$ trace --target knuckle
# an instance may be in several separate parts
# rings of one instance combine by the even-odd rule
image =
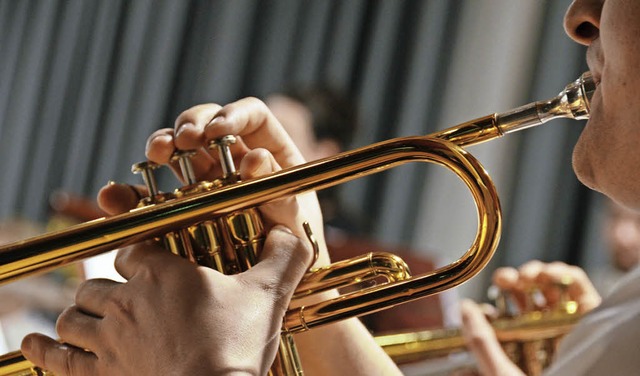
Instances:
[[[519,268],[519,272],[522,274],[531,273],[536,271],[542,268],[544,264],[541,261],[537,260],[532,260],[525,263]]]
[[[589,281],[589,278],[587,274],[583,269],[576,266],[571,267],[572,273],[571,273],[573,276],[575,281],[581,282],[585,281]]]
[[[114,265],[116,269],[125,267],[128,264],[133,260],[132,254],[135,252],[135,247],[131,246],[127,246],[119,249],[114,260]]]
[[[560,261],[555,261],[548,264],[547,265],[544,271],[545,273],[550,275],[561,276],[564,274],[566,274],[572,270],[572,267],[565,263]]]
[[[85,292],[87,288],[87,282],[89,281],[85,281],[80,284],[76,290],[74,298],[74,302],[83,301],[85,296],[86,296]]]
[[[76,367],[74,366],[76,358],[75,352],[70,350],[64,351],[65,355],[64,364],[64,369],[67,375],[71,376],[75,375],[74,371]]]
[[[267,105],[260,99],[256,97],[252,96],[248,96],[243,100],[248,104],[256,108],[261,109],[267,109]]]
[[[52,368],[56,364],[54,356],[53,351],[51,348],[47,347],[43,347],[36,351],[35,354],[36,359],[46,368]]]
[[[187,122],[197,122],[198,119],[203,120],[203,117],[208,118],[212,112],[216,112],[222,107],[216,103],[204,103],[202,104],[196,105],[184,111],[178,115],[174,124],[174,128],[177,129],[181,125]]]
[[[74,301],[76,302],[80,302],[85,301],[91,294],[92,289],[93,291],[93,286],[94,286],[98,283],[94,280],[89,280],[82,282],[78,287],[75,294],[75,298]]]
[[[108,312],[107,316],[112,317],[121,322],[130,322],[135,320],[135,305],[132,300],[126,297],[117,295],[114,294],[106,298],[105,306],[105,310]]]
[[[481,330],[474,330],[467,334],[466,339],[469,347],[478,350],[482,352],[487,350],[489,347],[488,338],[490,338],[487,333]]]
[[[497,269],[494,273],[492,277],[492,282],[500,288],[504,289],[508,289],[513,288],[516,283],[518,279],[518,271],[511,267],[502,267]]]
[[[68,307],[61,313],[56,321],[55,328],[56,333],[62,338],[64,338],[68,332],[70,324],[70,318],[71,312],[72,307]]]
[[[30,354],[29,358],[36,364],[41,366],[45,368],[50,364],[50,354],[48,348],[41,346],[36,343],[36,344],[31,347]]]
[[[548,264],[549,267],[558,268],[569,267],[569,265],[564,262],[560,261],[553,261]]]

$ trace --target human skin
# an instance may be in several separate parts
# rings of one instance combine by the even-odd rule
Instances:
[[[591,102],[591,116],[574,149],[573,156],[573,167],[578,178],[587,186],[605,194],[614,200],[632,209],[640,209],[640,197],[637,193],[640,188],[640,176],[637,172],[637,167],[640,162],[640,152],[637,141],[640,137],[640,128],[637,123],[640,118],[640,97],[638,89],[640,82],[640,24],[638,20],[640,16],[640,2],[632,0],[578,0],[573,2],[566,13],[565,22],[565,29],[568,35],[577,42],[587,46],[587,63],[598,85]]]
[[[319,266],[329,262],[322,234],[322,219],[314,193],[279,200],[261,207],[268,233],[260,262],[248,271],[228,277],[208,268],[200,267],[151,245],[142,244],[119,252],[115,267],[129,281],[123,284],[104,280],[91,280],[84,283],[76,295],[76,305],[69,308],[58,318],[57,329],[64,345],[42,335],[30,335],[23,340],[22,352],[34,363],[59,375],[131,375],[150,374],[190,375],[265,374],[274,359],[283,317],[295,288],[312,261],[310,246],[301,224],[308,220],[320,245]],[[167,164],[175,149],[199,149],[193,160],[196,177],[208,180],[221,174],[215,152],[202,147],[210,140],[229,134],[240,135],[240,141],[232,146],[232,152],[244,180],[305,162],[301,155],[264,103],[254,98],[247,98],[222,107],[213,103],[194,107],[178,116],[175,128],[156,131],[148,140],[146,154],[151,161]],[[352,319],[296,336],[306,374],[328,374],[400,374],[394,364],[382,351],[359,321]],[[136,204],[138,195],[130,186],[116,184],[105,186],[98,196],[102,209],[112,214],[128,210]]]
[[[311,194],[304,205],[299,205],[298,198],[290,198],[261,208],[268,233],[260,263],[245,273],[227,276],[190,263],[161,250],[156,246],[143,243],[119,252],[115,267],[128,281],[123,284],[105,280],[89,280],[81,286],[76,296],[76,305],[68,308],[58,319],[57,332],[64,345],[40,335],[30,335],[23,340],[22,352],[37,365],[61,375],[152,374],[263,374],[272,362],[278,343],[282,316],[288,305],[295,286],[312,261],[311,246],[305,236],[301,225],[304,218],[317,226],[322,218]],[[235,156],[243,161],[239,165],[242,178],[249,178],[271,172],[299,156],[296,151],[277,141],[266,145],[270,149],[249,150],[238,146]],[[239,124],[230,119],[227,125],[236,128],[236,134],[267,138],[272,129],[260,126],[269,121],[267,113],[255,114],[248,104],[241,104],[225,112],[228,119],[235,117]],[[127,185],[108,185],[100,192],[99,201],[107,212],[114,214],[130,209],[135,205],[137,195]],[[179,121],[186,122],[212,117],[196,108],[182,114]],[[195,160],[198,174],[215,171],[205,154]],[[215,113],[221,110],[220,106],[212,105],[205,107]]]
[[[396,366],[374,341],[371,335],[358,319],[351,319],[320,327],[294,336],[301,359],[305,375],[349,374],[356,375],[395,375],[400,373]],[[149,158],[159,163],[166,163],[174,147],[185,149],[192,149],[203,145],[203,140],[211,140],[227,134],[237,134],[241,130],[230,126],[223,121],[210,120],[215,109],[208,105],[198,106],[191,122],[179,117],[174,130],[159,130],[157,134],[176,134],[172,143],[165,137],[156,140],[152,135],[147,151]],[[240,133],[243,141],[234,146],[235,152],[239,149],[250,149],[257,146],[264,147],[273,152],[278,161],[287,160],[281,167],[288,167],[304,163],[305,160],[283,127],[264,103],[254,98],[246,98],[236,103],[247,110],[247,115],[264,113],[269,122],[262,122],[256,129],[245,129]],[[316,219],[314,231],[320,241],[321,252],[316,266],[328,265],[329,257],[322,235],[322,223],[314,193],[305,201],[300,203],[299,208],[307,208],[310,212],[305,215],[308,220]],[[302,301],[293,301],[292,306],[311,304],[334,296],[331,292],[307,298]],[[286,217],[280,218],[293,226],[304,218],[297,219],[291,224],[290,213],[285,212]],[[208,164],[199,159],[198,164],[201,171],[209,170]],[[253,133],[266,127],[270,131],[254,135]],[[278,210],[272,210],[273,216]],[[197,119],[205,119],[204,123]]]
[[[587,47],[587,62],[598,86],[591,101],[590,117],[574,149],[573,156],[573,168],[580,181],[592,189],[602,192],[617,202],[633,210],[640,210],[640,174],[636,172],[640,157],[640,150],[636,141],[640,139],[640,128],[637,123],[640,116],[640,93],[637,88],[640,83],[640,31],[640,3],[636,0],[575,0],[568,9],[564,21],[565,30],[572,39]],[[465,335],[480,365],[489,365],[482,371],[488,374],[496,370],[513,367],[501,351],[487,351],[495,348],[495,336],[485,335],[490,328],[486,319],[482,319],[480,308],[472,302],[464,305],[462,310]],[[553,273],[558,276],[572,275],[574,283],[570,287],[572,298],[579,301],[581,310],[586,312],[599,304],[600,298],[584,273],[571,266],[555,264]],[[536,261],[517,270],[509,269],[498,270],[493,279],[507,289],[516,289],[525,281],[536,281],[542,273],[549,273],[548,265]]]

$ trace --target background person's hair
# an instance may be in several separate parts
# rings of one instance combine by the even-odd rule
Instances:
[[[341,150],[347,149],[351,144],[358,125],[358,112],[356,104],[346,94],[339,90],[328,86],[306,87],[297,87],[291,86],[282,91],[281,94],[302,104],[310,111],[311,115],[313,130],[317,140],[330,139],[337,142]]]

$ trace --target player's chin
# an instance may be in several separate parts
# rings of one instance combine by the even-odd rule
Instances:
[[[594,169],[589,157],[588,149],[581,138],[574,148],[572,156],[572,166],[575,174],[580,182],[589,188],[597,191],[601,191],[598,186],[596,176],[594,172]]]

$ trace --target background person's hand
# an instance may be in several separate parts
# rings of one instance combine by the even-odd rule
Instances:
[[[601,300],[600,296],[582,269],[560,262],[545,263],[535,260],[524,264],[519,268],[504,267],[496,270],[493,275],[493,283],[500,289],[509,293],[510,297],[514,299],[520,312],[535,310],[553,309],[559,305],[561,294],[565,294],[565,298],[578,302],[578,312],[585,313],[598,306]],[[512,362],[502,349],[494,331],[480,306],[472,301],[464,300],[461,306],[463,332],[467,346],[476,359],[481,375],[523,375],[522,371]],[[530,294],[534,288],[542,294],[543,301],[532,301]]]
[[[476,360],[479,371],[481,375],[492,376],[513,376],[524,375],[520,368],[512,362],[503,350],[496,336],[494,329],[488,321],[483,311],[480,306],[471,300],[466,299],[461,302],[461,309],[463,329],[463,333],[467,347],[473,354]]]
[[[533,309],[552,308],[556,307],[560,301],[560,297],[564,290],[565,297],[578,303],[578,312],[583,313],[587,312],[598,306],[601,301],[601,297],[585,273],[581,268],[561,262],[544,263],[535,259],[524,264],[517,269],[509,267],[498,268],[493,275],[493,284],[503,291],[508,292],[515,301],[522,312]],[[541,302],[536,301],[537,306],[531,306],[530,295],[533,288],[539,291],[545,299]]]

